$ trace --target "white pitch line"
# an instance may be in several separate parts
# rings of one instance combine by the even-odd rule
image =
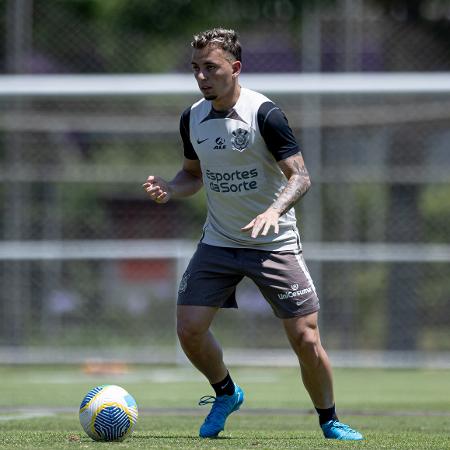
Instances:
[[[37,418],[48,417],[54,416],[56,413],[52,411],[48,410],[29,411],[25,410],[26,411],[17,411],[17,413],[12,415],[0,415],[0,422],[3,422],[15,420],[20,420]]]

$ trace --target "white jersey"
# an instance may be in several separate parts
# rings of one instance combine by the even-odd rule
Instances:
[[[207,198],[208,213],[201,242],[209,245],[225,247],[244,247],[272,251],[295,250],[300,248],[300,239],[296,224],[295,212],[293,207],[279,218],[279,235],[275,235],[272,228],[266,236],[251,237],[250,232],[244,232],[240,230],[276,200],[288,181],[276,162],[299,152],[299,148],[285,116],[279,108],[264,95],[241,87],[240,97],[231,111],[219,112],[214,110],[210,101],[203,99],[194,104],[183,113],[180,123],[180,130],[184,145],[184,154],[186,158],[200,161]]]

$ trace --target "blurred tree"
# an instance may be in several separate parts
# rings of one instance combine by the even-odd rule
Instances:
[[[296,50],[296,59],[301,60],[300,44],[302,21],[305,13],[313,10],[321,15],[325,27],[330,23],[328,13],[339,15],[332,19],[337,26],[332,32],[337,40],[342,32],[342,2],[330,0],[250,0],[243,2],[236,0],[221,1],[217,0],[129,0],[83,0],[71,1],[21,0],[0,2],[0,34],[8,36],[6,25],[11,9],[5,5],[24,5],[33,12],[33,54],[28,65],[30,72],[46,73],[57,72],[159,72],[189,70],[184,58],[189,52],[189,41],[192,34],[206,28],[217,26],[236,28],[241,34],[247,50],[251,46],[261,60],[270,59],[286,45]],[[365,5],[366,12],[371,5],[382,12],[380,27],[388,28],[393,23],[403,23],[405,30],[398,34],[401,47],[411,42],[407,28],[426,37],[427,42],[433,41],[446,55],[450,38],[450,25],[447,0],[346,0],[351,5]],[[435,58],[433,63],[428,56],[432,51],[425,50],[422,55],[415,55],[424,62],[414,64],[414,70],[444,70],[450,66],[450,58]],[[391,59],[387,60],[385,70],[412,70],[405,66],[412,64],[394,52]],[[8,39],[4,39],[5,44],[0,50],[0,70],[5,70],[5,60],[12,49],[7,50]],[[395,40],[391,33],[381,33],[386,40],[383,53],[388,53]],[[300,63],[290,70],[302,70]]]
[[[335,0],[310,1],[290,0],[249,0],[245,2],[230,0],[226,2],[215,0],[134,0],[125,2],[120,0],[80,0],[68,2],[50,2],[46,0],[34,0],[35,36],[35,49],[56,65],[53,71],[76,72],[163,72],[183,69],[188,70],[183,51],[187,55],[189,51],[189,41],[193,34],[204,29],[220,26],[227,28],[234,28],[247,37],[256,34],[260,43],[268,50],[275,44],[275,40],[263,41],[260,37],[265,30],[278,30],[284,34],[290,34],[294,41],[299,41],[302,12],[311,5],[321,4],[326,5],[333,4]]]
[[[382,12],[387,18],[405,23],[405,28],[404,37],[408,40],[408,25],[412,28],[412,32],[421,32],[430,37],[434,42],[440,46],[441,50],[446,56],[445,61],[440,62],[440,67],[432,67],[427,58],[428,67],[419,68],[419,70],[450,70],[450,58],[448,58],[448,50],[450,43],[450,20],[449,22],[450,2],[447,0],[369,0],[374,4],[382,8]],[[396,42],[392,40],[388,45],[402,45],[402,50],[405,50],[405,41]],[[436,50],[431,53],[431,49],[427,49],[428,54],[434,53],[434,61],[438,62],[440,59],[436,58]],[[416,57],[420,58],[420,49],[416,48]]]

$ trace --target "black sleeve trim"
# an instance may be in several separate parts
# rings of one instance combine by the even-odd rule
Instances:
[[[273,155],[276,161],[279,161],[287,158],[299,152],[300,148],[290,127],[287,118],[281,109],[272,102],[264,102],[259,108],[257,116],[258,124],[261,134],[269,150]]]
[[[189,106],[182,114],[180,120],[180,133],[183,143],[184,151],[184,155],[186,159],[195,160],[199,159],[194,149],[190,140],[190,112],[191,108]]]

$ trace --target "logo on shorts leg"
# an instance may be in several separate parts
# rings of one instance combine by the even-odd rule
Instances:
[[[293,284],[291,285],[290,286],[291,290],[283,293],[279,293],[278,296],[279,300],[289,299],[302,296],[313,292],[313,289],[310,287],[305,288],[300,290],[298,290],[299,286],[298,284]]]
[[[190,276],[191,275],[187,272],[185,272],[180,282],[178,293],[179,294],[181,294],[185,292],[187,288],[187,283]]]

